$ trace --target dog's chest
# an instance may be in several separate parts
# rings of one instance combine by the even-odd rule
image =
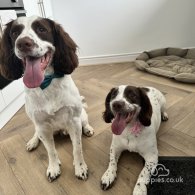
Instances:
[[[145,149],[143,148],[147,148],[149,144],[147,143],[154,140],[152,139],[155,139],[155,133],[151,128],[147,128],[143,127],[143,128],[139,134],[135,135],[135,134],[131,132],[131,126],[127,126],[129,127],[126,127],[122,134],[119,136],[115,136],[116,142],[117,143],[122,147],[131,152],[137,152],[139,153]]]
[[[45,115],[52,116],[59,115],[63,111],[67,111],[67,113],[72,112],[77,109],[79,109],[82,107],[80,95],[78,90],[71,78],[72,77],[67,77],[62,80],[58,80],[58,79],[54,80],[51,85],[47,88],[43,90],[39,88],[33,89],[27,89],[26,92],[26,112],[32,120],[35,116],[40,114],[41,113],[45,113],[41,115]]]
[[[123,139],[125,139],[127,150],[129,150],[131,152],[138,152],[140,143],[141,143],[142,137],[142,135],[135,135],[133,134],[128,130],[124,136]]]
[[[131,152],[137,152],[137,143],[138,145],[137,138],[135,136],[129,133],[126,137],[125,140],[126,138],[126,143],[127,149]]]
[[[125,150],[129,150],[131,152],[137,152],[137,148],[139,144],[139,137],[132,134],[130,131],[129,127],[126,127],[122,134],[120,135],[113,135],[114,141],[115,139],[115,144],[119,146],[120,147],[124,148]]]
[[[72,118],[76,117],[80,117],[81,111],[82,108],[80,107],[70,106],[72,107],[66,106],[59,110],[53,115],[49,115],[45,116],[43,120],[47,120],[51,126],[53,130],[54,131],[58,131],[59,129],[64,131],[68,129],[69,123]]]

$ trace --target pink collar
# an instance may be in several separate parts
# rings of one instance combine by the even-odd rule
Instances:
[[[142,129],[142,125],[139,121],[135,121],[133,126],[134,127],[130,128],[131,133],[137,136],[139,133],[140,135],[140,133]]]

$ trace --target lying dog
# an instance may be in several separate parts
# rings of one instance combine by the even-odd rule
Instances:
[[[110,160],[108,168],[104,174],[101,179],[101,186],[103,190],[107,190],[113,183],[116,177],[117,173],[117,163],[119,158],[122,151],[127,150],[137,152],[145,159],[145,165],[139,176],[132,195],[143,195],[147,194],[147,190],[146,186],[149,182],[151,174],[152,174],[156,167],[158,162],[158,155],[156,135],[160,125],[162,119],[164,121],[168,120],[168,116],[165,110],[165,105],[166,101],[162,93],[156,89],[151,87],[144,88],[129,86],[122,85],[117,88],[113,88],[108,94],[106,98],[105,105],[106,109],[104,113],[103,112],[103,117],[106,123],[112,122],[112,128],[113,136],[110,151]]]
[[[93,129],[88,122],[88,117],[84,108],[80,94],[70,75],[77,66],[78,64],[78,58],[76,54],[76,45],[70,37],[62,28],[60,25],[51,20],[34,16],[32,17],[21,17],[9,23],[4,32],[1,43],[0,61],[1,67],[1,74],[10,79],[17,79],[23,76],[23,80],[25,85],[26,104],[25,105],[27,114],[33,122],[35,127],[35,133],[32,139],[27,144],[27,150],[31,151],[37,147],[40,139],[42,141],[48,153],[49,161],[49,165],[46,173],[49,181],[52,181],[60,175],[60,161],[54,144],[53,133],[56,131],[65,129],[70,136],[73,146],[73,152],[75,171],[76,176],[81,179],[86,179],[88,175],[88,168],[83,158],[81,141],[82,129],[85,135],[89,136],[93,135]]]

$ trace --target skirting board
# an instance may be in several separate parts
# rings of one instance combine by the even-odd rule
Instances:
[[[0,113],[0,131],[1,129],[13,116],[24,104],[25,102],[25,97],[24,92],[22,93],[11,103],[1,112]]]
[[[126,62],[135,60],[136,58],[140,53],[125,53],[123,54],[119,54],[107,55],[95,56],[83,57],[79,57],[79,64],[80,66],[91,65],[104,64],[109,63]]]

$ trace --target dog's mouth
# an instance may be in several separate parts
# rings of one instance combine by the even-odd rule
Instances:
[[[29,88],[35,88],[40,86],[44,79],[44,74],[45,70],[49,64],[51,60],[52,56],[51,52],[49,51],[44,55],[40,57],[28,56],[27,56],[22,60],[24,65],[25,70],[24,71],[23,81],[25,85]]]
[[[136,110],[133,110],[133,111],[122,113],[116,113],[114,119],[113,118],[111,129],[112,127],[112,132],[117,135],[123,134],[122,133],[128,123],[130,123],[134,117],[134,116],[136,112]]]

